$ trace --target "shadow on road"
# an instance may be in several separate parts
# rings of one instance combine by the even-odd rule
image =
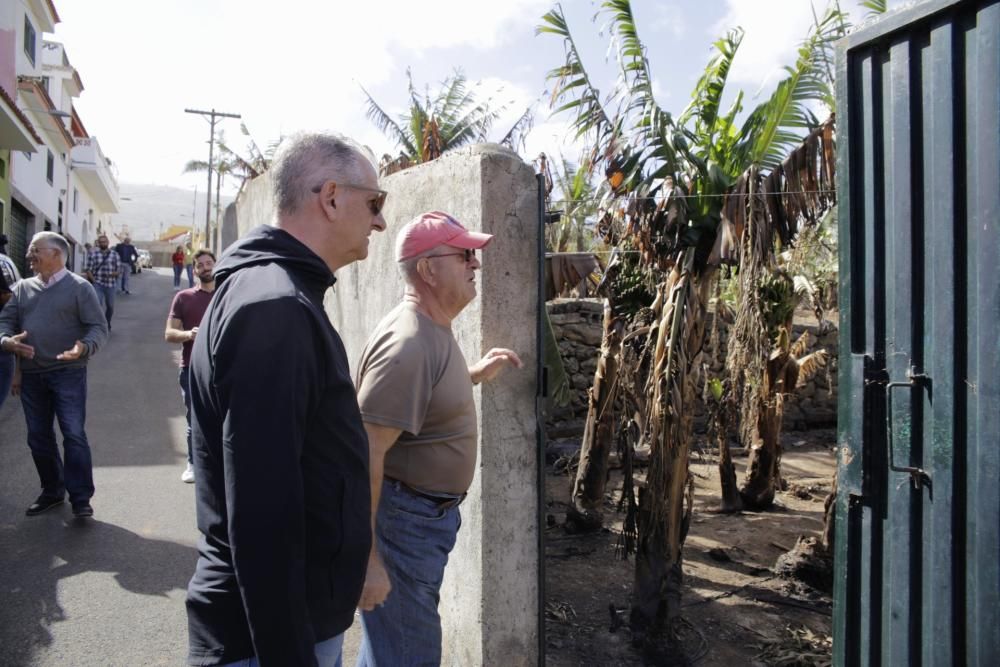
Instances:
[[[193,548],[168,541],[147,538],[117,526],[95,520],[78,520],[70,518],[69,508],[65,506],[42,517],[20,521],[17,526],[0,526],[0,550],[9,556],[5,560],[17,564],[16,573],[7,568],[0,572],[0,588],[3,592],[3,602],[0,606],[0,644],[3,648],[3,664],[31,664],[34,653],[52,643],[51,626],[67,619],[58,596],[60,581],[90,573],[111,573],[120,588],[137,595],[166,597],[167,593],[176,589],[185,590],[197,557]],[[100,600],[94,599],[95,613],[99,613]],[[128,635],[128,627],[122,627],[123,636]],[[64,519],[57,516],[60,511]]]

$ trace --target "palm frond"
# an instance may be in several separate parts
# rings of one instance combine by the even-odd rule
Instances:
[[[366,98],[367,107],[366,110],[366,117],[375,124],[380,131],[388,135],[397,142],[398,145],[402,146],[405,152],[411,155],[416,154],[416,150],[411,142],[409,137],[391,117],[376,103],[367,90],[362,87],[361,89]]]
[[[202,160],[190,160],[185,165],[182,173],[203,172],[208,170],[209,166],[207,162]]]
[[[862,7],[864,7],[870,10],[866,15],[866,18],[877,15],[884,14],[887,10],[887,0],[864,0],[860,3]]]
[[[830,90],[825,71],[817,66],[817,59],[823,47],[841,36],[838,12],[831,11],[814,28],[798,50],[798,57],[794,66],[786,68],[787,76],[778,85],[769,99],[756,107],[748,117],[741,130],[742,140],[733,153],[733,165],[739,172],[753,164],[769,171],[781,163],[787,153],[799,142],[810,127],[810,115],[807,104],[828,100]]]
[[[554,107],[553,114],[572,112],[576,116],[571,124],[577,139],[591,132],[601,134],[609,132],[614,124],[602,104],[600,92],[593,84],[586,70],[568,26],[561,5],[557,4],[555,8],[542,17],[543,23],[536,28],[536,34],[551,34],[561,38],[564,44],[565,54],[564,64],[549,71],[545,78],[552,86],[550,97],[550,106]]]
[[[800,386],[809,380],[819,370],[825,366],[828,356],[826,350],[821,349],[797,360],[798,366],[798,372],[797,385]]]
[[[534,110],[533,105],[527,107],[523,113],[507,132],[499,141],[498,143],[517,151],[519,147],[524,148],[527,136],[533,127],[534,117]]]
[[[677,119],[678,126],[686,126],[693,117],[704,131],[712,131],[715,127],[722,98],[729,72],[736,54],[745,35],[741,27],[729,31],[723,38],[716,41],[713,45],[717,52],[708,63],[692,94],[692,99],[688,106]],[[731,106],[731,115],[736,115],[733,111]]]

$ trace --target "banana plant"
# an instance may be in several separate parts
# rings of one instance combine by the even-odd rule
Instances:
[[[740,29],[732,30],[714,44],[715,52],[693,91],[691,104],[677,116],[660,107],[653,94],[650,67],[629,0],[607,0],[601,4],[618,69],[617,80],[606,95],[601,94],[587,70],[560,5],[544,15],[537,32],[563,40],[565,62],[548,73],[554,111],[571,116],[572,132],[587,141],[595,170],[603,166],[609,187],[601,203],[599,226],[609,244],[636,249],[641,259],[639,268],[655,296],[642,312],[654,319],[647,332],[643,362],[631,367],[619,367],[619,373],[643,376],[646,399],[638,428],[627,430],[651,451],[647,485],[629,514],[635,518],[635,540],[627,539],[625,552],[636,550],[636,572],[631,619],[634,632],[656,634],[680,614],[681,554],[691,509],[691,480],[688,470],[698,360],[703,346],[708,295],[720,263],[740,263],[748,225],[762,225],[761,218],[747,213],[748,195],[760,190],[760,170],[777,164],[808,130],[810,105],[823,102],[814,54],[832,39],[837,23],[835,6],[815,25],[776,90],[740,123],[744,97],[740,92],[727,110],[720,112],[728,76],[744,35]],[[758,251],[766,264],[772,238],[766,229]],[[582,465],[576,479],[594,479]],[[639,330],[627,325],[623,339]],[[581,461],[589,444],[584,438]],[[595,407],[614,403],[597,400]]]

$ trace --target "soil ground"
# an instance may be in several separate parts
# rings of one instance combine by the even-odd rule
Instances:
[[[836,466],[833,451],[836,432],[829,430],[783,433],[782,475],[787,489],[777,494],[774,509],[765,512],[719,513],[720,485],[716,456],[694,453],[691,469],[696,484],[692,523],[683,549],[683,611],[679,634],[683,657],[652,658],[633,647],[628,624],[635,559],[623,561],[615,555],[624,515],[616,510],[623,479],[613,460],[605,507],[605,529],[591,534],[568,534],[563,528],[573,470],[561,470],[562,460],[547,468],[548,526],[546,533],[546,664],[555,667],[598,665],[691,664],[714,666],[830,664],[831,597],[802,583],[778,577],[772,570],[777,558],[792,548],[800,536],[819,536],[823,523],[824,504]],[[741,483],[746,458],[734,451],[737,478]]]

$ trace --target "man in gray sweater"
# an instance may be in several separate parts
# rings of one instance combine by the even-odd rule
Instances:
[[[25,513],[29,516],[36,515],[63,503],[68,492],[74,516],[80,518],[93,516],[90,500],[94,492],[91,454],[84,427],[86,408],[86,364],[108,338],[108,325],[92,284],[66,269],[69,247],[64,237],[52,232],[40,232],[33,237],[27,256],[34,277],[22,279],[13,289],[13,296],[0,313],[0,349],[20,355],[22,373],[21,400],[27,426],[28,443],[41,483],[41,494]],[[53,424],[57,418],[63,435],[64,459],[60,456]]]

